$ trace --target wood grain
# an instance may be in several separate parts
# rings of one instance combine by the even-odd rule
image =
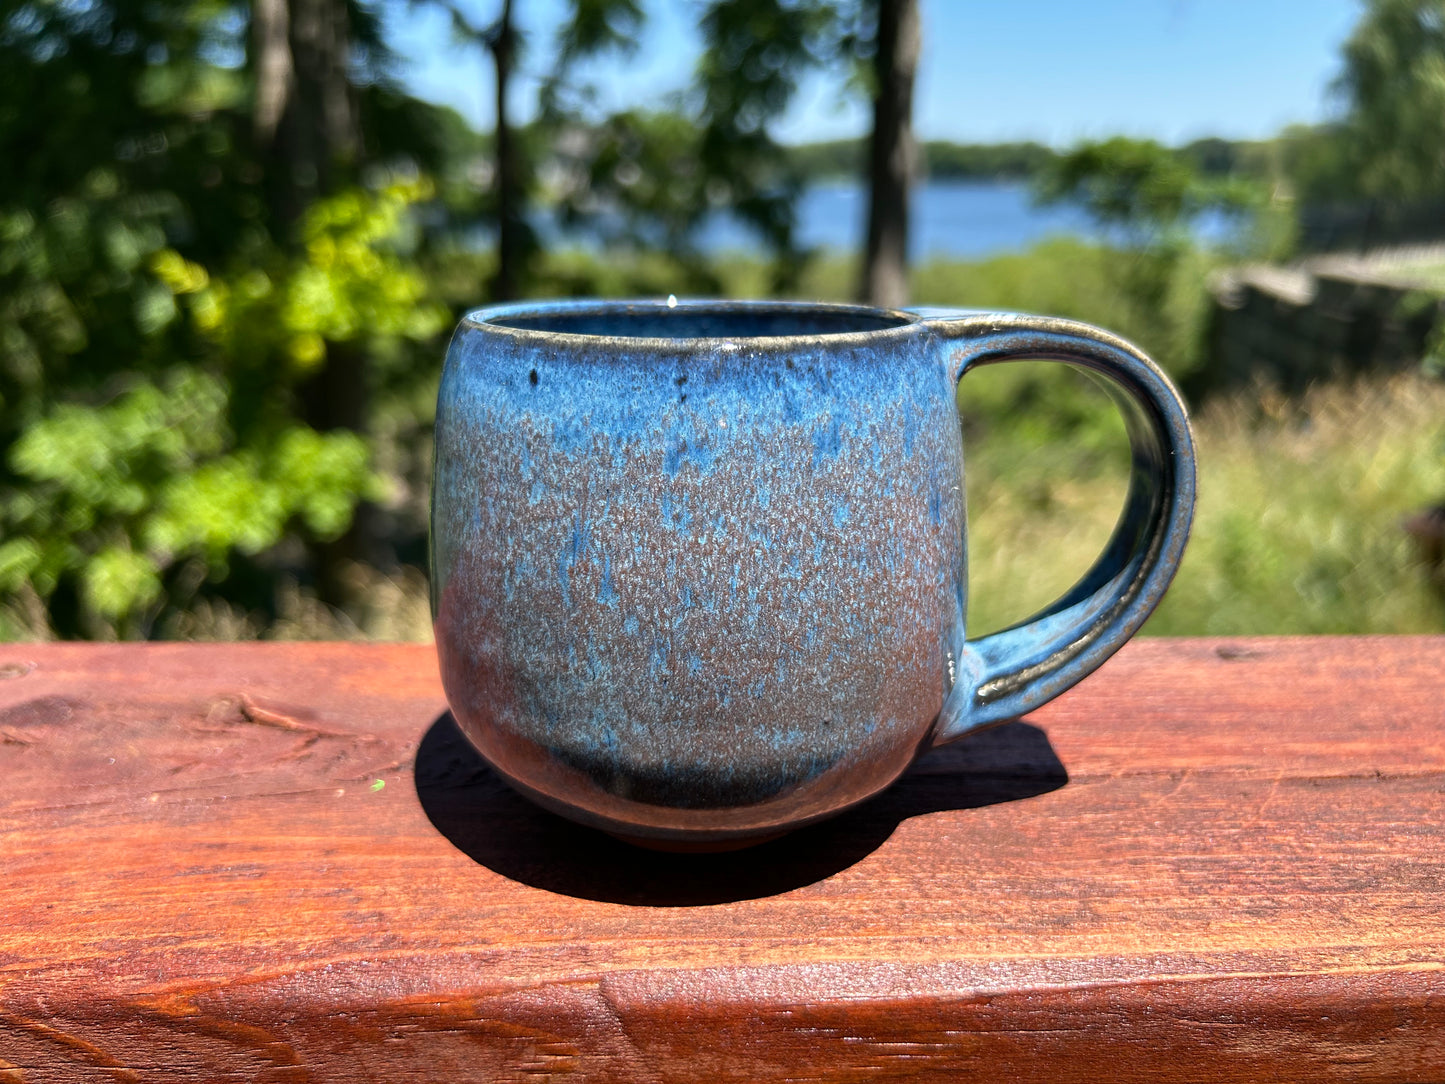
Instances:
[[[540,812],[499,785],[449,723],[428,647],[341,645],[0,645],[0,1084],[72,1081],[462,1082],[566,1078],[603,1081],[1002,1081],[1283,1080],[1442,1081],[1445,1065],[1445,637],[1136,641],[1083,686],[1031,717],[932,753],[885,796],[835,821],[736,856],[673,856],[639,852]]]

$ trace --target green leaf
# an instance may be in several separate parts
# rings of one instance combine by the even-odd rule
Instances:
[[[42,556],[39,546],[30,538],[16,538],[0,544],[0,590],[13,590],[22,585],[41,562]]]
[[[287,432],[278,443],[270,467],[271,483],[288,495],[290,506],[319,538],[327,540],[339,537],[349,526],[357,502],[374,488],[375,480],[369,465],[370,453],[366,443],[358,434],[342,431],[322,434],[305,427],[297,427]]]
[[[139,607],[154,601],[162,591],[157,566],[145,556],[123,548],[111,547],[96,554],[85,566],[81,578],[83,598],[88,606],[97,613],[110,619],[119,619]]]

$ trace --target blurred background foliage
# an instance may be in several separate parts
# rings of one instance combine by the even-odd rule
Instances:
[[[696,5],[705,44],[691,84],[652,106],[598,116],[588,60],[635,50],[649,7],[638,0],[567,0],[527,124],[507,115],[519,64],[533,48],[508,0],[485,25],[450,0],[413,0],[448,12],[456,35],[492,60],[498,81],[496,124],[486,133],[404,90],[375,4],[356,0],[4,0],[0,5],[0,539],[0,637],[426,636],[425,539],[432,411],[446,337],[462,310],[502,297],[705,294],[901,301],[885,284],[901,282],[913,302],[1050,312],[1098,323],[1139,342],[1184,386],[1196,405],[1204,470],[1198,531],[1183,572],[1150,631],[1195,633],[1439,630],[1445,622],[1437,575],[1399,520],[1445,493],[1445,393],[1422,373],[1362,373],[1281,389],[1264,372],[1246,386],[1212,364],[1213,276],[1245,261],[1287,262],[1326,247],[1319,223],[1349,219],[1409,242],[1408,222],[1445,220],[1445,1],[1370,0],[1343,51],[1336,120],[1258,141],[1201,140],[1179,148],[1119,137],[1059,150],[1036,144],[913,144],[906,107],[919,36],[912,0],[706,0]],[[1066,587],[1106,537],[1121,495],[1128,454],[1110,405],[1070,376],[1041,366],[969,377],[960,398],[968,448],[974,629],[1019,619]],[[811,250],[798,240],[797,205],[809,185],[856,177],[875,194],[904,191],[918,178],[1027,179],[1039,200],[1083,208],[1099,231],[977,261],[931,259],[907,268],[907,200],[883,199],[864,253]],[[807,71],[845,68],[853,91],[876,105],[871,138],[788,147],[773,135]],[[748,244],[719,249],[707,236],[722,213],[747,230]]]

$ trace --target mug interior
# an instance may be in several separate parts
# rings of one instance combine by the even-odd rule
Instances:
[[[485,318],[488,324],[520,330],[572,335],[646,339],[765,338],[858,334],[900,327],[917,321],[907,314],[856,306],[687,302],[672,306],[659,302],[548,308],[498,313]]]

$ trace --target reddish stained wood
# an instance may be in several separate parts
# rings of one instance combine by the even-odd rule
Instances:
[[[447,723],[429,647],[346,645],[0,645],[0,1081],[508,1081],[560,1075],[603,1081],[1097,1080],[1442,1080],[1445,1072],[1445,637],[1137,641],[1084,685],[1030,718],[930,754],[886,796],[833,822],[737,856],[667,856],[635,851],[535,810],[492,778]]]

